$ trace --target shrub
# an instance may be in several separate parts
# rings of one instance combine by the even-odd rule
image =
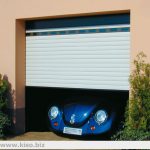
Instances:
[[[4,135],[4,131],[5,127],[9,125],[10,122],[6,113],[7,105],[7,97],[8,85],[8,81],[4,80],[1,74],[0,75],[0,137],[3,137]]]
[[[137,59],[134,62],[135,68],[132,73],[130,77],[130,84],[131,88],[130,91],[130,96],[126,109],[125,117],[125,121],[123,127],[117,134],[112,137],[112,139],[117,140],[146,140],[150,139],[150,64],[145,62],[145,54],[142,52],[137,55]]]

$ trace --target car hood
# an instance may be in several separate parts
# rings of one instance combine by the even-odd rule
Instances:
[[[71,104],[65,105],[64,107],[63,114],[64,120],[66,123],[67,124],[70,126],[79,126],[83,124],[89,117],[95,108],[96,108],[97,104],[85,103],[73,103]]]

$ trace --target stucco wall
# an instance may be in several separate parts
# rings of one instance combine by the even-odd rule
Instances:
[[[13,114],[14,116],[14,123],[16,131],[23,132],[25,128],[25,115],[24,111],[25,103],[25,99],[24,95],[25,91],[25,39],[24,20],[30,19],[45,18],[61,17],[86,15],[97,14],[103,14],[127,12],[130,11],[131,19],[131,63],[139,51],[144,51],[147,55],[150,61],[150,46],[149,42],[150,24],[150,0],[73,0],[12,0],[0,0],[0,19],[1,17],[0,26],[0,73],[7,75],[10,83],[12,84],[12,88],[15,92],[13,100],[9,107],[15,110]]]

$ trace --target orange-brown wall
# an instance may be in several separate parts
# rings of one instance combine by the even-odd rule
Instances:
[[[150,30],[150,0],[0,0],[0,73],[7,75],[10,83],[12,84],[12,88],[15,92],[13,100],[9,105],[10,109],[14,110],[13,113],[14,129],[17,132],[25,132],[25,115],[24,111],[25,105],[25,33],[24,22],[25,20],[41,18],[49,18],[73,16],[80,16],[98,14],[110,14],[115,13],[130,12],[131,18],[131,65],[136,55],[139,51],[144,51],[148,57],[148,61],[150,61],[150,40],[149,36]]]

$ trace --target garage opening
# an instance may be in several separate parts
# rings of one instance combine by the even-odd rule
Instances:
[[[83,96],[92,98],[97,100],[103,98],[107,99],[113,107],[117,107],[121,114],[123,114],[124,107],[129,94],[129,80],[128,82],[130,67],[129,65],[130,61],[130,18],[129,14],[117,14],[113,15],[109,15],[67,18],[42,20],[26,21],[26,131],[44,131],[48,130],[47,119],[47,113],[48,109],[52,104],[61,103],[63,104],[70,100],[76,100]]]

